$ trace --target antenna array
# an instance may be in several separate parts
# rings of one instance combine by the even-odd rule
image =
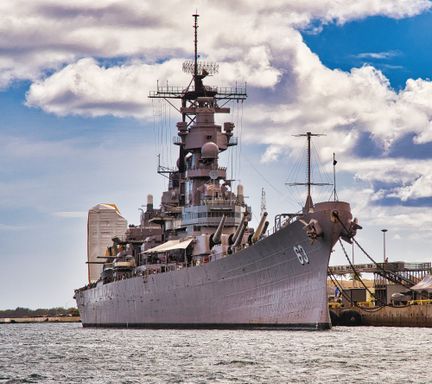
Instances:
[[[218,73],[219,69],[219,64],[214,63],[210,62],[198,62],[197,65],[197,75],[212,75]],[[188,73],[194,74],[195,72],[195,63],[192,61],[187,61],[183,63],[182,68],[183,72]]]

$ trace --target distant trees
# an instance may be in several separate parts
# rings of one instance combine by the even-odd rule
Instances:
[[[41,308],[34,310],[27,308],[22,307],[18,307],[14,309],[0,310],[0,318],[37,317],[47,316],[51,317],[62,316],[79,316],[79,312],[77,308],[73,307],[68,308],[58,307],[46,309],[45,308]]]

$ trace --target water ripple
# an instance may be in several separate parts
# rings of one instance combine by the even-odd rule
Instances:
[[[340,327],[324,332],[197,330],[125,330],[83,329],[80,324],[9,324],[0,326],[0,384],[31,383],[101,383],[124,384],[147,383],[205,384],[210,383],[333,383],[337,382],[377,384],[388,383],[414,384],[431,383],[430,376],[427,369],[432,351],[431,343],[432,329],[418,328],[383,328],[362,327],[356,328]]]

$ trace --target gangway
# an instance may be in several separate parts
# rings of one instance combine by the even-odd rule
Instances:
[[[375,282],[382,280],[381,284],[379,282],[376,285],[385,285],[385,279],[396,284],[399,284],[408,288],[414,285],[422,279],[423,279],[425,275],[432,272],[431,262],[421,263],[410,263],[399,261],[396,262],[357,264],[353,265],[353,269],[351,265],[341,265],[329,266],[329,274],[334,275],[344,275],[355,274],[354,270],[360,273],[373,273],[375,277]]]

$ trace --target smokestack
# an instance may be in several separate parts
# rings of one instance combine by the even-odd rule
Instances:
[[[243,204],[244,204],[244,188],[242,184],[238,184],[237,189],[237,199],[238,203]]]
[[[148,194],[147,197],[147,204],[146,211],[149,212],[153,211],[153,196],[152,194]]]

